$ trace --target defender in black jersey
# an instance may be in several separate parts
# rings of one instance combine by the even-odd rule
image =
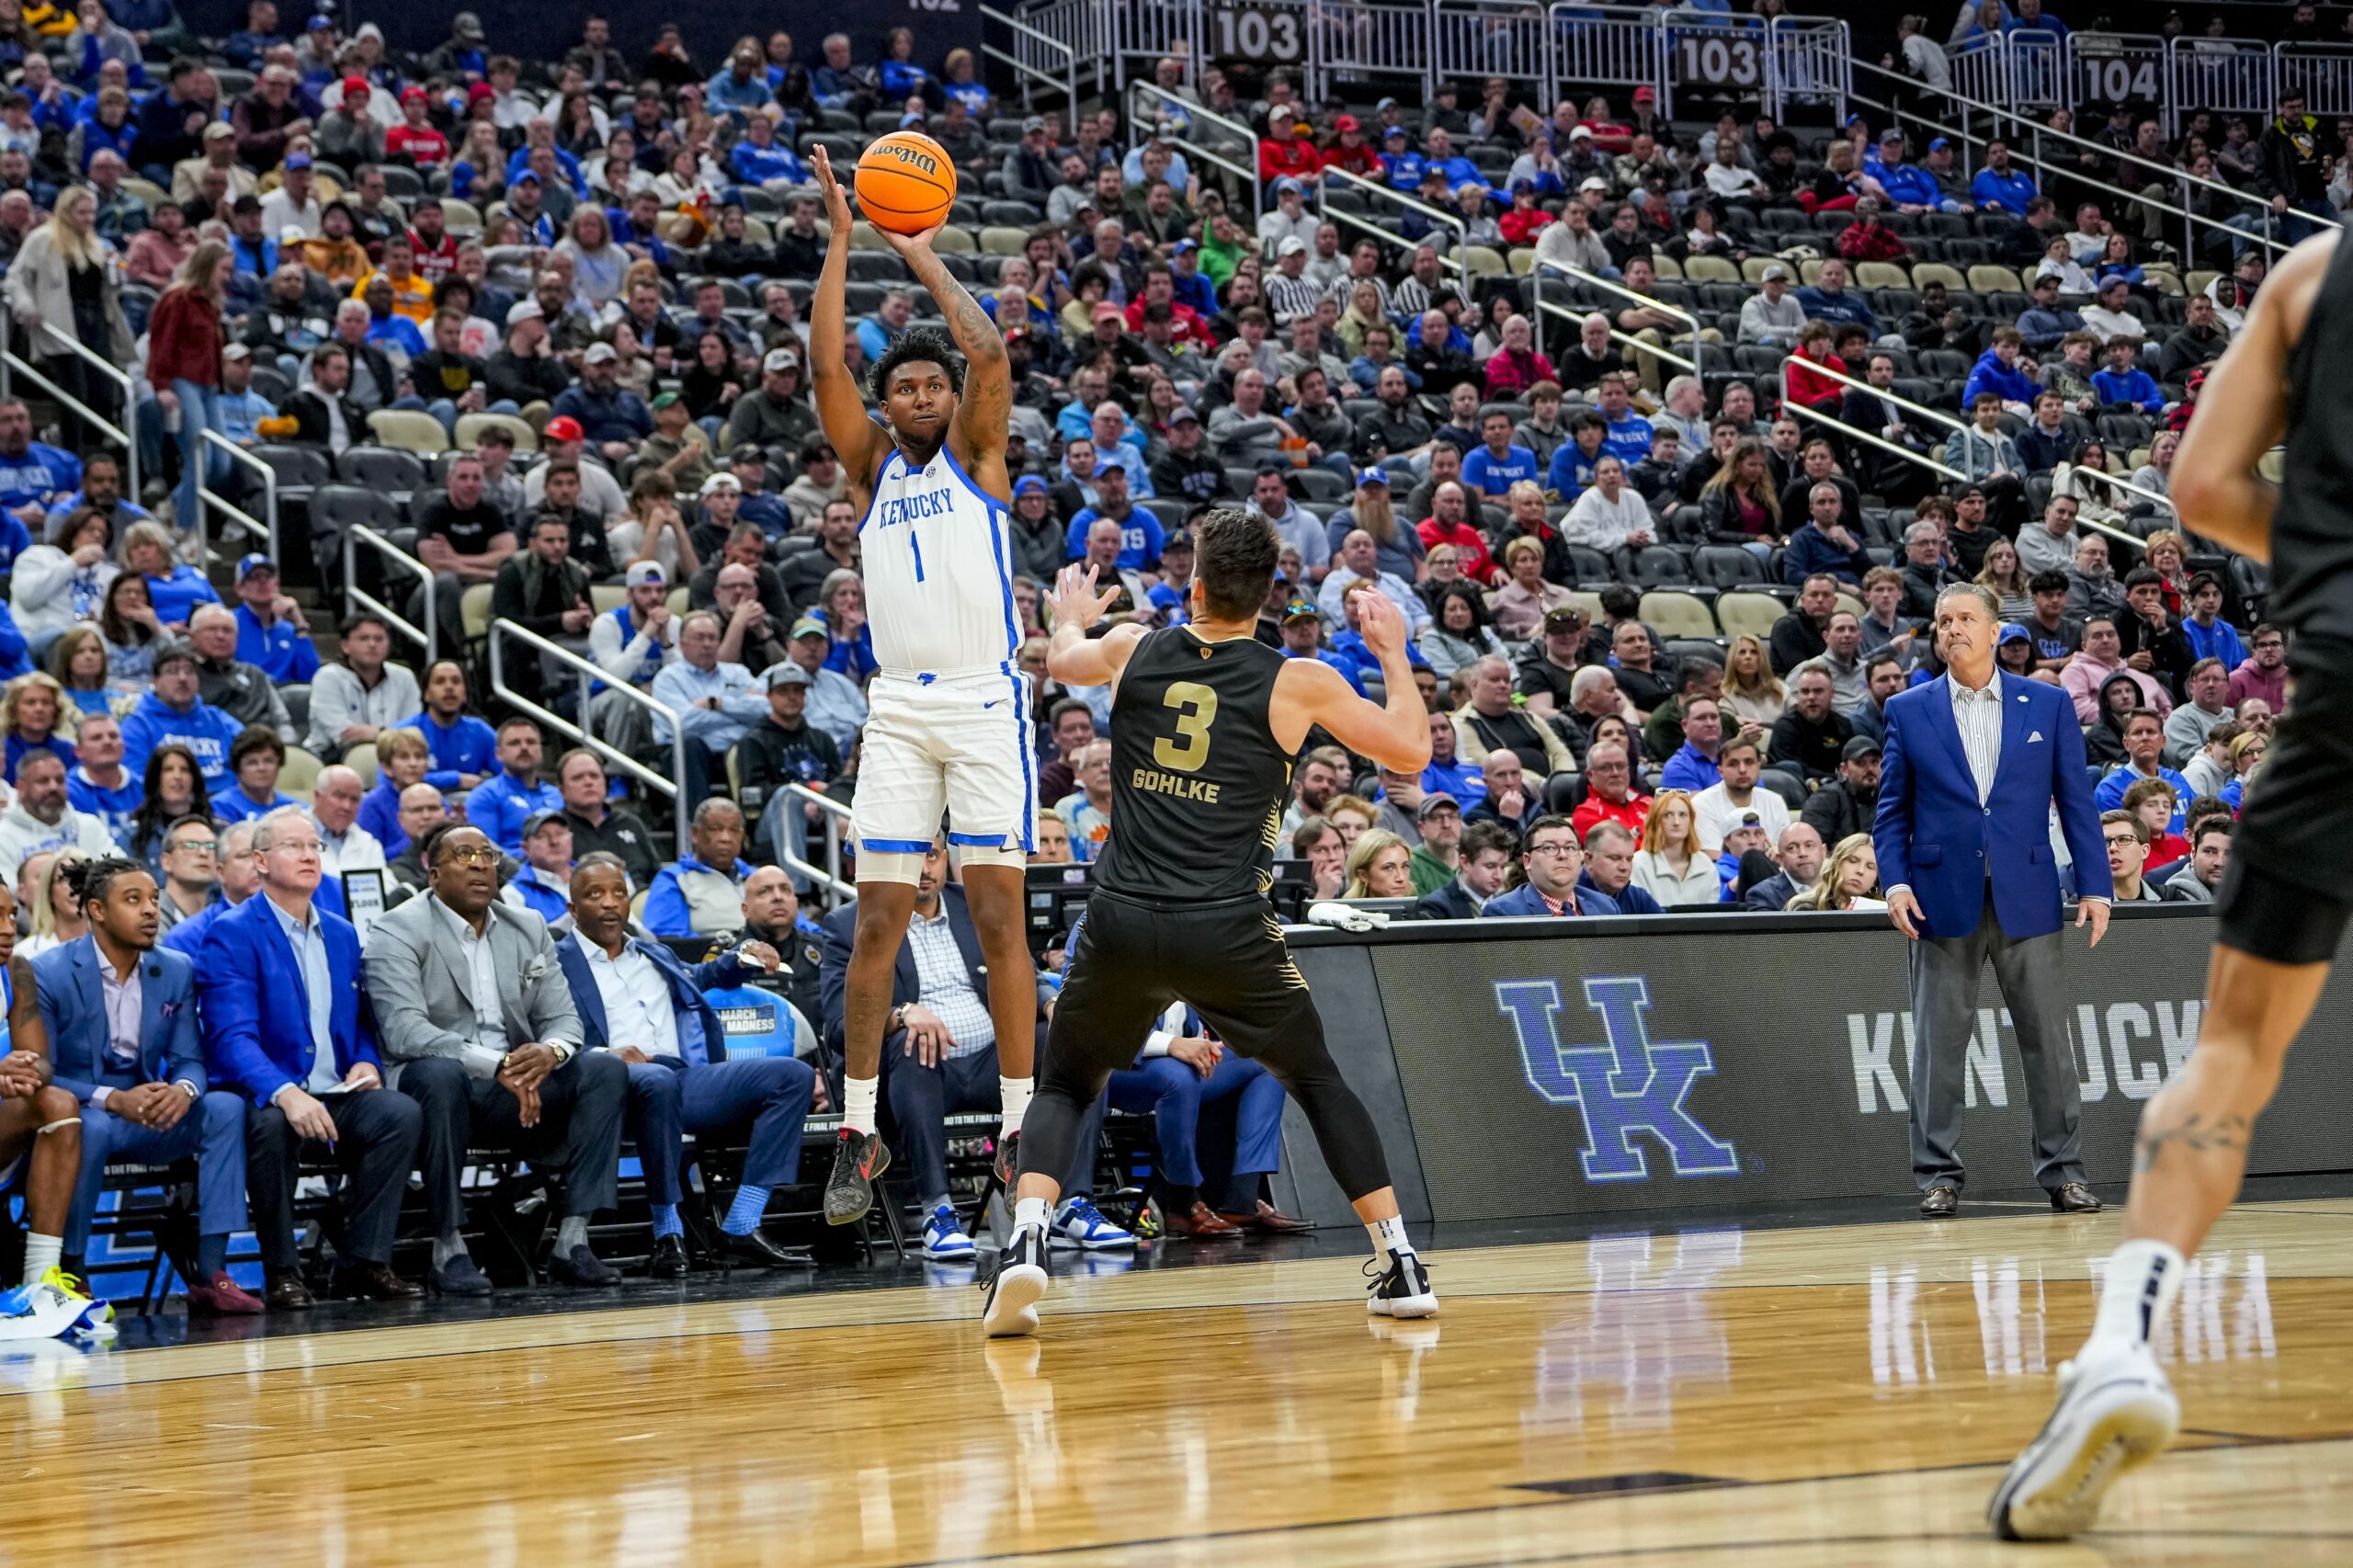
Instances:
[[[983,1320],[991,1335],[1029,1333],[1048,1281],[1046,1221],[1074,1153],[1079,1122],[1116,1069],[1129,1065],[1155,1017],[1175,999],[1189,1003],[1227,1046],[1267,1067],[1308,1115],[1325,1161],[1372,1235],[1380,1264],[1368,1303],[1374,1313],[1419,1318],[1438,1310],[1427,1272],[1407,1242],[1374,1125],[1327,1052],[1320,1019],[1266,899],[1291,761],[1314,726],[1391,770],[1419,773],[1431,755],[1427,714],[1406,661],[1404,618],[1376,591],[1360,593],[1362,634],[1383,667],[1386,706],[1359,698],[1337,671],[1314,661],[1289,661],[1256,640],[1255,624],[1277,565],[1279,539],[1263,517],[1219,507],[1198,525],[1188,625],[1150,632],[1128,623],[1092,642],[1086,636],[1115,596],[1095,591],[1095,568],[1066,567],[1055,589],[1049,670],[1066,685],[1114,685],[1111,829],[1056,1009],[1021,1137],[1014,1233],[990,1287]]]
[[[2245,324],[2210,376],[2176,460],[2169,494],[2187,529],[2271,563],[2270,616],[2290,632],[2293,696],[2233,837],[2198,1044],[2185,1065],[2143,1108],[2121,1245],[2109,1257],[2092,1336],[2062,1371],[2059,1404],[2011,1468],[1989,1503],[1989,1522],[2006,1538],[2064,1539],[2092,1526],[2111,1480],[2161,1452],[2178,1428],[2178,1404],[2147,1343],[2177,1296],[2186,1262],[2238,1192],[2253,1124],[2277,1087],[2284,1054],[2314,1006],[2353,903],[2353,404],[2327,379],[2353,361],[2353,249],[2333,231],[2297,245],[2268,277]],[[2277,487],[2258,477],[2256,464],[2285,437],[2283,476]]]

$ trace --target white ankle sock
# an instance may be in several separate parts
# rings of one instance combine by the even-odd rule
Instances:
[[[1040,1198],[1017,1199],[1014,1212],[1014,1223],[1017,1230],[1027,1228],[1045,1229],[1050,1222],[1052,1206],[1049,1199]]]
[[[1404,1221],[1399,1216],[1368,1222],[1367,1229],[1377,1253],[1384,1258],[1393,1254],[1414,1252],[1413,1247],[1407,1238]]]
[[[1016,1078],[1000,1075],[1000,1084],[1002,1116],[1001,1136],[1009,1136],[1020,1131],[1025,1114],[1033,1095],[1034,1078],[1029,1076]]]
[[[877,1117],[879,1076],[862,1079],[851,1077],[845,1078],[843,1125],[855,1132],[865,1134],[874,1132]]]
[[[50,1268],[58,1265],[62,1253],[62,1237],[31,1233],[27,1237],[23,1278],[22,1283],[28,1286],[37,1283]]]
[[[2146,1345],[2155,1324],[2166,1316],[2182,1285],[2187,1262],[2179,1251],[2163,1241],[2143,1238],[2125,1242],[2109,1256],[2092,1339]]]

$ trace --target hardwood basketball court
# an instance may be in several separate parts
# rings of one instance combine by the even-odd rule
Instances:
[[[2069,1221],[2018,1204],[1938,1227],[1908,1221],[1790,1228],[1679,1228],[1432,1254],[1444,1314],[1424,1324],[1367,1321],[1357,1259],[1222,1246],[1234,1263],[1182,1268],[1067,1256],[1038,1340],[984,1342],[969,1269],[935,1270],[922,1286],[447,1321],[86,1354],[52,1342],[0,1357],[13,1499],[0,1562],[557,1564],[873,1563],[1486,1564],[2346,1563],[2353,1545],[2353,1197],[2256,1203],[2219,1227],[2160,1346],[2186,1407],[2182,1448],[2114,1493],[2102,1533],[2066,1547],[2006,1547],[1987,1539],[1978,1513],[1999,1469],[2048,1408],[2052,1373],[2089,1325],[2092,1262],[2113,1244],[2117,1216]]]

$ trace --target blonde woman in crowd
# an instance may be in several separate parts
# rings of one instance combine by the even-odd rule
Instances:
[[[21,932],[15,950],[18,957],[30,958],[75,940],[88,930],[85,915],[64,889],[63,873],[85,858],[76,849],[40,852],[27,858],[18,875],[18,903],[27,913],[20,924]]]
[[[1878,895],[1879,872],[1872,836],[1867,833],[1857,833],[1838,841],[1815,884],[1795,895],[1785,907],[1791,912],[1815,912],[1884,911],[1888,906]]]
[[[1345,863],[1347,881],[1341,896],[1347,899],[1373,898],[1405,898],[1414,896],[1410,866],[1411,850],[1401,836],[1388,830],[1375,828],[1362,834],[1349,849]]]
[[[1782,682],[1774,675],[1765,644],[1752,633],[1736,636],[1729,646],[1722,692],[1722,704],[1744,724],[1755,724],[1768,728],[1780,717],[1788,699]]]

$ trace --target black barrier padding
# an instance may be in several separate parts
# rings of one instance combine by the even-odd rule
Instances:
[[[1295,948],[1335,1040],[1386,1025],[1386,1040],[1358,1038],[1340,1059],[1388,1137],[1400,1113],[1412,1129],[1411,1149],[1389,1143],[1402,1189],[1416,1155],[1432,1220],[1446,1221],[1912,1194],[1907,1121],[1910,1045],[1904,937],[1873,919],[1711,918],[1677,931],[1674,921],[1599,922],[1539,937],[1540,922],[1449,924],[1419,941],[1395,928],[1359,943],[1320,936]],[[2214,925],[2203,918],[2117,921],[2097,953],[2073,930],[2065,937],[2066,1025],[2084,1098],[2085,1161],[2093,1182],[2124,1181],[2142,1102],[2180,1067],[2194,1041]],[[2353,981],[2338,974],[2326,989],[2254,1140],[2251,1174],[2299,1173],[2352,1168]],[[1980,1190],[2031,1186],[2029,1119],[2016,1047],[1989,968],[1981,994],[1961,1149]],[[1285,1153],[1302,1194],[1330,1181],[1287,1127]],[[1361,960],[1369,959],[1378,1005],[1367,1004]],[[1393,1063],[1393,1089],[1376,1066]]]
[[[1430,1220],[1430,1206],[1380,997],[1375,983],[1373,957],[1370,949],[1340,948],[1318,955],[1312,981],[1329,1050],[1343,1076],[1364,1102],[1381,1140],[1402,1213],[1409,1222],[1421,1223]],[[1282,1134],[1286,1172],[1291,1182],[1291,1212],[1320,1224],[1343,1225],[1356,1222],[1353,1210],[1321,1159],[1312,1131],[1296,1100],[1287,1103]]]

